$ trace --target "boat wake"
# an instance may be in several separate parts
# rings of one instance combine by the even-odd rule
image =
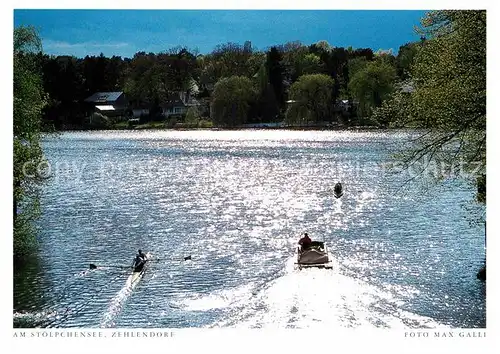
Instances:
[[[261,286],[253,283],[230,290],[207,295],[185,301],[180,306],[185,311],[206,311],[216,308],[225,312],[225,316],[205,327],[261,328],[272,329],[288,328],[341,327],[347,328],[368,327],[405,329],[412,328],[445,328],[448,327],[430,318],[418,315],[403,309],[403,305],[419,292],[414,289],[409,289],[393,287],[381,288],[369,284],[363,281],[342,274],[339,263],[333,262],[333,269],[329,270],[311,268],[298,271],[294,265],[294,258],[287,262],[286,270],[283,275]]]
[[[44,311],[30,312],[14,312],[13,317],[14,327],[26,328],[35,327],[39,327],[44,324],[51,322],[60,318],[61,314],[57,311],[51,310],[42,310]]]
[[[133,290],[137,285],[143,276],[145,270],[138,272],[134,272],[130,274],[124,286],[118,293],[111,301],[107,311],[105,313],[102,318],[100,325],[101,328],[107,328],[115,326],[115,322],[114,321],[116,317],[121,311],[126,301],[130,296]],[[148,257],[151,257],[149,253],[148,252]]]
[[[119,313],[120,313],[122,309],[124,304],[129,297],[133,289],[133,285],[132,280],[133,274],[129,276],[125,285],[111,301],[108,309],[104,315],[101,321],[100,326],[102,328],[107,328],[111,327],[115,325],[114,320]]]

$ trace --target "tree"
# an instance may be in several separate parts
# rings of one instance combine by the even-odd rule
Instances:
[[[289,96],[293,102],[289,107],[286,114],[286,120],[291,124],[303,123],[303,121],[316,123],[322,121],[326,121],[331,119],[333,106],[332,95],[332,91],[334,84],[334,80],[327,75],[321,74],[315,74],[311,75],[303,75],[291,86]]]
[[[374,56],[373,50],[369,48],[361,48],[357,49],[354,49],[356,50],[350,52],[350,58],[364,57],[367,61],[369,61],[373,60]]]
[[[283,82],[283,77],[284,69],[281,63],[282,59],[282,55],[276,47],[272,47],[267,54],[266,66],[268,74],[269,81],[274,91],[276,99],[278,104],[279,110],[284,106],[284,102],[285,98],[284,94],[285,92]]]
[[[372,108],[380,106],[383,100],[386,99],[393,90],[396,77],[396,72],[393,66],[390,65],[385,62],[374,61],[367,64],[364,68],[359,70],[352,76],[348,86],[352,96],[359,101],[358,114],[365,118],[370,116]]]
[[[386,63],[392,66],[396,67],[396,63],[397,59],[396,58],[393,54],[392,49],[386,50],[380,49],[374,53],[375,57],[374,57],[376,61]]]
[[[255,123],[264,122],[275,122],[277,117],[279,114],[278,106],[274,91],[272,86],[268,82],[265,87],[261,90],[256,103],[255,117],[249,117],[249,122],[257,122]]]
[[[40,140],[42,110],[46,104],[47,99],[44,92],[39,61],[35,59],[41,51],[41,41],[34,27],[19,27],[14,30],[14,48],[13,52],[14,72],[13,127],[13,183],[14,255],[16,259],[28,256],[34,244],[35,236],[35,231],[32,223],[38,215],[38,188],[42,180],[38,171],[44,161]]]
[[[300,73],[301,75],[308,74],[313,74],[320,73],[321,69],[321,61],[319,57],[315,54],[310,53],[301,58],[302,59],[300,64],[302,69]]]
[[[334,94],[334,99],[336,100],[342,90],[346,92],[349,78],[348,67],[349,53],[343,48],[337,48],[332,49],[327,57],[325,63],[326,69],[326,73],[330,75],[335,81]]]
[[[250,72],[249,64],[249,60],[251,57],[253,52],[250,41],[249,43],[248,41],[242,46],[236,43],[228,43],[216,46],[210,56],[215,67],[218,73],[217,79],[234,75],[239,76],[250,76],[254,74]]]
[[[198,124],[201,118],[201,116],[197,108],[195,107],[190,107],[187,111],[186,113],[185,122],[188,125],[196,127]]]
[[[282,61],[281,61],[283,68],[283,79],[291,82],[295,82],[303,73],[303,66],[304,58],[309,52],[308,47],[301,44],[301,43],[297,41],[295,42],[290,42],[286,43],[283,47]]]
[[[424,39],[419,45],[409,69],[412,89],[402,106],[397,94],[387,103],[398,119],[397,124],[410,127],[423,128],[423,132],[411,145],[396,156],[401,164],[407,169],[411,167],[421,173],[425,173],[428,167],[437,164],[448,167],[433,176],[438,180],[447,176],[447,172],[454,176],[468,179],[477,186],[476,200],[482,203],[486,203],[486,10],[440,10],[428,12],[421,22],[422,26],[419,31]],[[485,266],[478,274],[478,278],[485,280]]]
[[[314,44],[314,46],[319,50],[317,51],[328,52],[330,51],[334,48],[325,40],[321,40]]]
[[[395,90],[387,99],[383,101],[381,105],[373,110],[372,119],[382,127],[386,128],[390,127],[395,128],[402,128],[397,122],[402,122],[410,114],[408,109],[411,98],[411,92],[405,92],[404,88],[410,87],[411,83],[403,82]]]
[[[401,79],[405,79],[409,78],[409,74],[414,61],[415,56],[419,48],[420,45],[417,41],[412,43],[408,43],[400,47],[396,59],[396,63],[398,75]]]
[[[368,62],[365,57],[356,57],[358,58],[351,59],[349,60],[347,65],[348,67],[348,71],[349,77],[354,77],[357,72],[363,69],[367,66]]]
[[[477,170],[476,175],[484,175],[486,164],[486,11],[430,11],[423,20],[420,32],[427,38],[416,54],[411,69],[411,80],[413,89],[404,107],[404,114],[398,114],[397,125],[421,128],[426,128],[425,133],[416,141],[416,145],[402,156],[402,160],[407,167],[425,157],[430,161],[438,159],[450,166],[460,160],[462,166],[470,171]]]
[[[251,56],[248,59],[247,64],[249,71],[250,77],[253,77],[263,66],[265,67],[266,58],[266,54],[262,52],[253,52]]]
[[[247,121],[248,113],[250,106],[255,100],[256,93],[251,81],[249,78],[242,76],[230,76],[232,77],[220,79],[215,86],[212,96],[211,116],[214,124],[222,126],[231,127],[237,126],[243,124]]]

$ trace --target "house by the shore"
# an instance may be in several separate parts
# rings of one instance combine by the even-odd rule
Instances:
[[[97,92],[85,99],[84,101],[87,105],[88,109],[88,113],[92,114],[96,112],[109,117],[126,117],[128,114],[127,110],[128,110],[129,103],[123,91],[119,91],[117,92]]]
[[[184,117],[186,114],[189,108],[193,107],[198,109],[201,115],[203,113],[205,108],[202,102],[199,101],[195,98],[188,92],[177,92],[172,94],[163,102],[159,105],[162,109],[164,117],[167,118],[174,116]]]

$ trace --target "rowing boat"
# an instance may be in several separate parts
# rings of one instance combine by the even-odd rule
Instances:
[[[132,273],[127,280],[127,287],[133,288],[140,280],[144,274],[149,264],[152,257],[153,256],[149,253],[146,254],[145,262],[140,265],[135,267]]]

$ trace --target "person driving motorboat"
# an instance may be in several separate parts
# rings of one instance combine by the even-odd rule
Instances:
[[[306,249],[311,245],[312,241],[308,235],[308,233],[304,233],[304,235],[298,242],[298,243],[301,247],[301,251],[305,250]]]

